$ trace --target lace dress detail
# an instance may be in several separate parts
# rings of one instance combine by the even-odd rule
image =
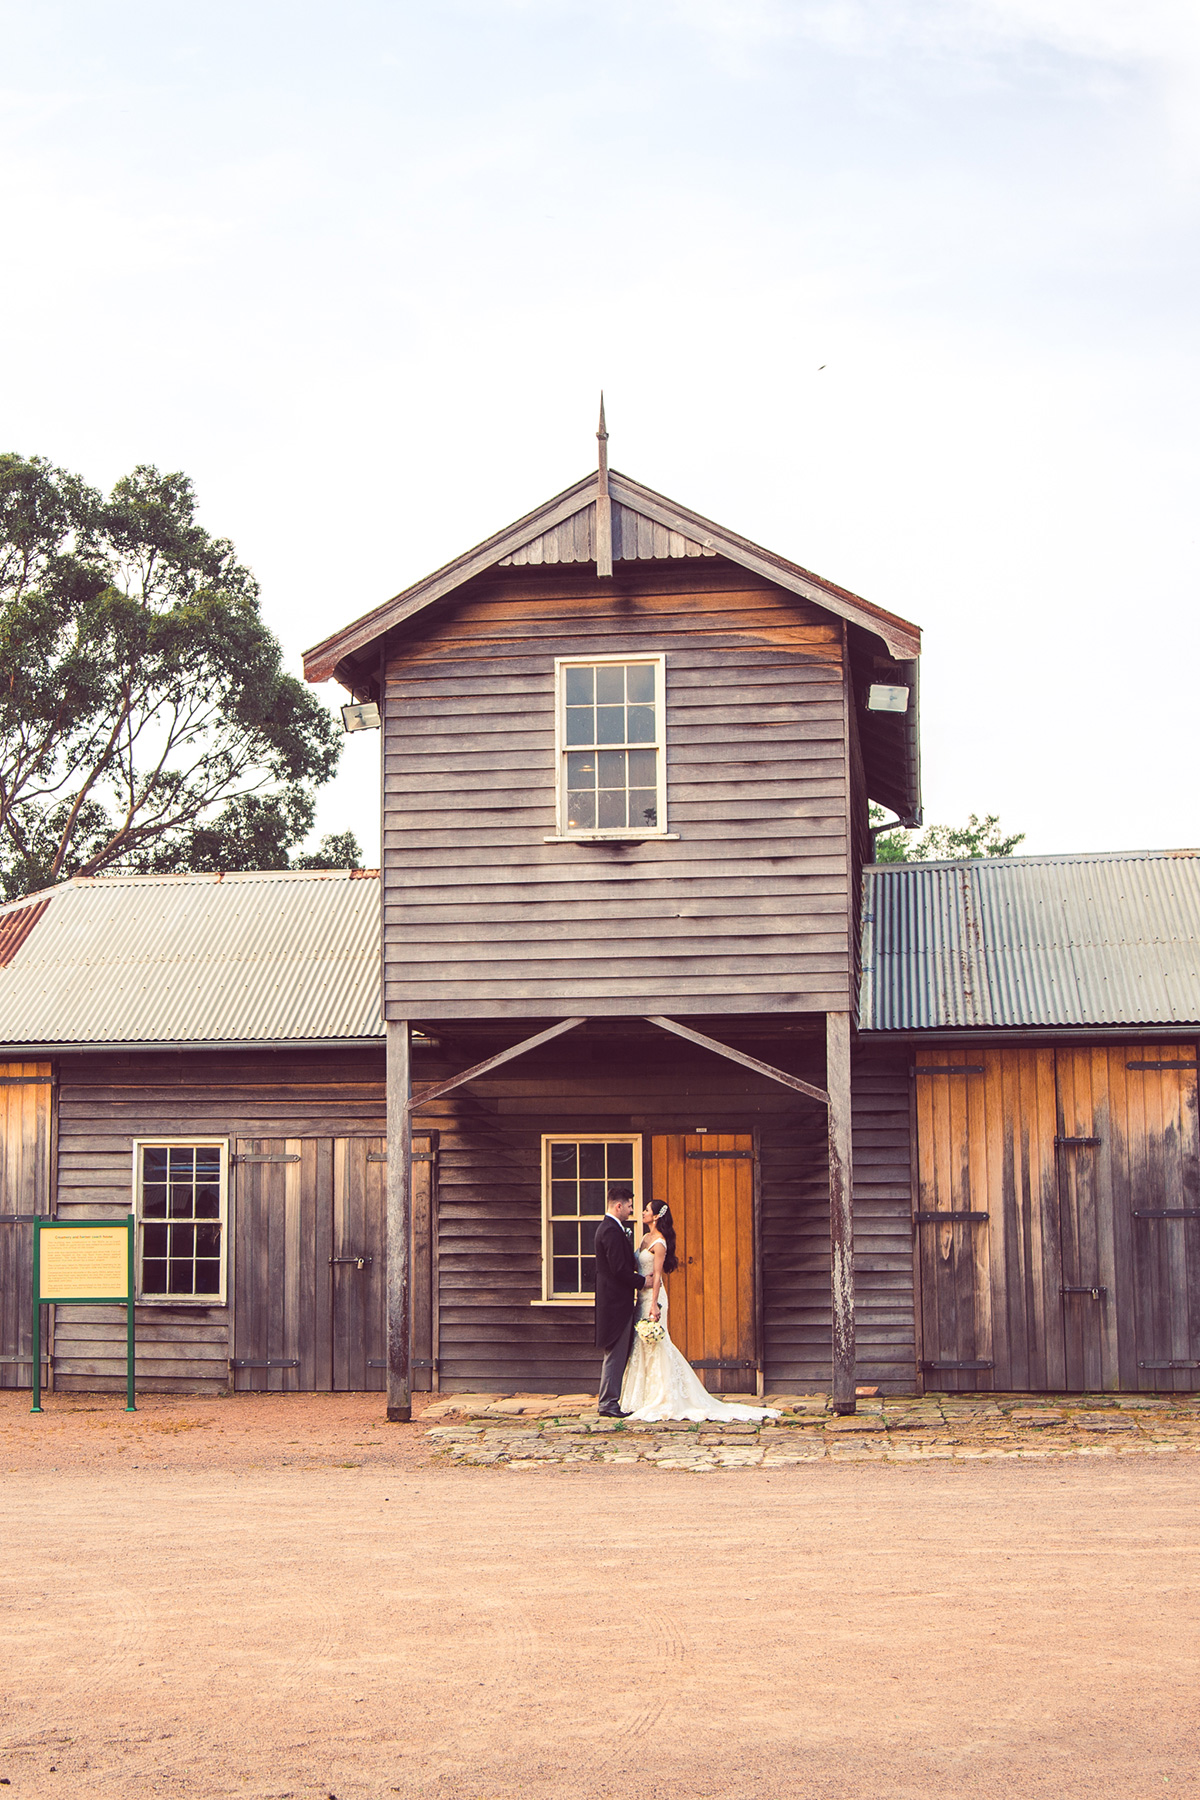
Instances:
[[[635,1330],[632,1349],[623,1382],[619,1406],[633,1419],[649,1422],[668,1421],[759,1421],[780,1416],[777,1410],[723,1402],[709,1394],[688,1362],[671,1341],[668,1320],[668,1296],[664,1285],[659,1294],[660,1319],[665,1335],[660,1342],[647,1344]],[[649,1316],[650,1300],[649,1284],[653,1270],[653,1247],[638,1250],[639,1267],[648,1284],[640,1299],[637,1317],[641,1321]]]

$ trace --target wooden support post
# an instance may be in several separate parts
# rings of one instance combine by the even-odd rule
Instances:
[[[856,1409],[851,1107],[850,1024],[849,1013],[828,1013],[826,1020],[828,1127],[832,1308],[832,1407],[837,1414],[853,1414]]]
[[[387,1147],[386,1210],[387,1265],[386,1282],[387,1326],[387,1374],[386,1417],[389,1422],[408,1422],[411,1418],[411,1355],[410,1262],[412,1173],[411,1154],[411,1037],[409,1020],[388,1021],[386,1027],[387,1061],[386,1080]]]

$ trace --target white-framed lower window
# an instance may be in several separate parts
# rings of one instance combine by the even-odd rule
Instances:
[[[600,656],[556,659],[556,708],[558,831],[564,837],[666,836],[665,655],[640,656]]]
[[[608,1185],[621,1182],[633,1187],[635,1228],[640,1215],[642,1184],[642,1140],[640,1134],[553,1134],[542,1137],[543,1197],[543,1301],[592,1305],[595,1291],[594,1241],[596,1228],[605,1211]]]
[[[134,1140],[134,1192],[137,1229],[137,1296],[140,1300],[219,1305],[226,1301],[229,1140],[217,1138],[143,1138]]]

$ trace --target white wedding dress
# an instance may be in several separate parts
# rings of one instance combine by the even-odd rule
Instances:
[[[709,1394],[681,1352],[671,1342],[668,1323],[668,1298],[665,1285],[659,1290],[660,1322],[665,1333],[661,1341],[648,1345],[635,1330],[632,1349],[623,1380],[619,1407],[633,1419],[648,1422],[668,1421],[759,1421],[780,1416],[776,1409],[724,1403]],[[648,1284],[641,1294],[637,1317],[639,1321],[649,1316],[653,1252],[649,1247],[637,1251],[639,1267]]]

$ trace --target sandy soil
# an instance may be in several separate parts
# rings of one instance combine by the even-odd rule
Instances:
[[[109,1399],[57,1401],[40,1421],[6,1398],[0,1410],[3,1749],[0,1772],[13,1796],[435,1797],[439,1800],[592,1800],[592,1796],[946,1800],[998,1795],[1136,1800],[1199,1793],[1196,1457],[1135,1459],[750,1469],[699,1477],[638,1466],[463,1469],[429,1461],[419,1427],[380,1426],[378,1397],[153,1403],[130,1419]]]

